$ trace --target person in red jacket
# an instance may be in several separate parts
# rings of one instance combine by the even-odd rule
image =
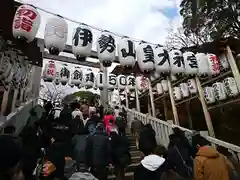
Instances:
[[[104,118],[104,126],[105,124],[107,134],[110,136],[110,133],[112,130],[113,129],[116,127],[116,120],[114,116],[112,115],[105,115]]]

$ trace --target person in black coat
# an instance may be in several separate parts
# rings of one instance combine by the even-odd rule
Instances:
[[[140,133],[139,144],[139,149],[142,153],[143,152],[151,153],[153,149],[155,149],[157,146],[157,144],[155,136],[155,132],[152,127],[151,124],[146,124],[143,129]]]
[[[102,123],[99,123],[96,128],[96,132],[92,135],[88,136],[86,144],[86,167],[90,167],[91,168],[91,172],[94,176],[100,180],[107,180],[108,171],[106,167],[110,164],[111,160],[111,146],[109,138],[104,131],[105,127]]]
[[[116,132],[111,132],[111,139],[112,155],[112,159],[114,167],[115,167],[117,179],[119,180],[123,180],[124,178],[124,169],[127,165],[131,164],[131,156],[129,152],[129,144],[127,138],[123,136],[118,135]]]
[[[90,115],[90,117],[88,121],[86,123],[84,129],[85,134],[93,134],[96,128],[97,124],[101,122],[101,118],[95,113],[97,112],[92,112]]]
[[[192,158],[188,143],[186,143],[186,140],[182,138],[183,137],[178,135],[180,134],[171,134],[169,138],[170,140],[169,147],[168,145],[167,158],[168,166],[169,170],[172,170],[176,172],[179,176],[186,178],[188,178],[192,176],[190,169],[192,169],[193,165],[193,158]]]

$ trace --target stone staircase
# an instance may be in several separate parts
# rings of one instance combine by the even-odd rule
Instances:
[[[132,162],[133,163],[129,165],[129,166],[125,168],[125,179],[123,180],[134,180],[133,178],[135,167],[139,165],[141,159],[140,154],[141,153],[137,150],[134,137],[132,137],[132,135],[128,132],[127,131],[126,135],[129,141],[130,147],[130,151]],[[108,178],[110,180],[115,180],[116,178],[117,177],[113,174],[111,175],[109,175]]]

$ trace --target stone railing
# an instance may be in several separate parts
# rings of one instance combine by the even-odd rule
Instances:
[[[8,116],[4,116],[0,117],[0,128],[2,131],[2,128],[9,124],[14,125],[15,125],[16,129],[16,134],[18,134],[22,129],[26,123],[30,115],[29,112],[37,103],[37,101],[36,99],[32,99],[25,103],[24,103],[13,112],[11,112]]]

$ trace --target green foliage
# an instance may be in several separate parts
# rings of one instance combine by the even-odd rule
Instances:
[[[97,94],[93,93],[89,91],[80,91],[76,92],[72,94],[75,98],[76,100],[78,96],[80,99],[80,101],[86,101],[90,104],[92,104],[96,102],[98,98],[99,100],[100,98],[101,97]]]
[[[212,39],[216,39],[222,37],[228,37],[230,36],[240,38],[240,0],[182,0],[180,7],[181,8],[180,13],[183,18],[183,26],[185,35],[191,34],[200,35],[204,32],[208,32]]]

